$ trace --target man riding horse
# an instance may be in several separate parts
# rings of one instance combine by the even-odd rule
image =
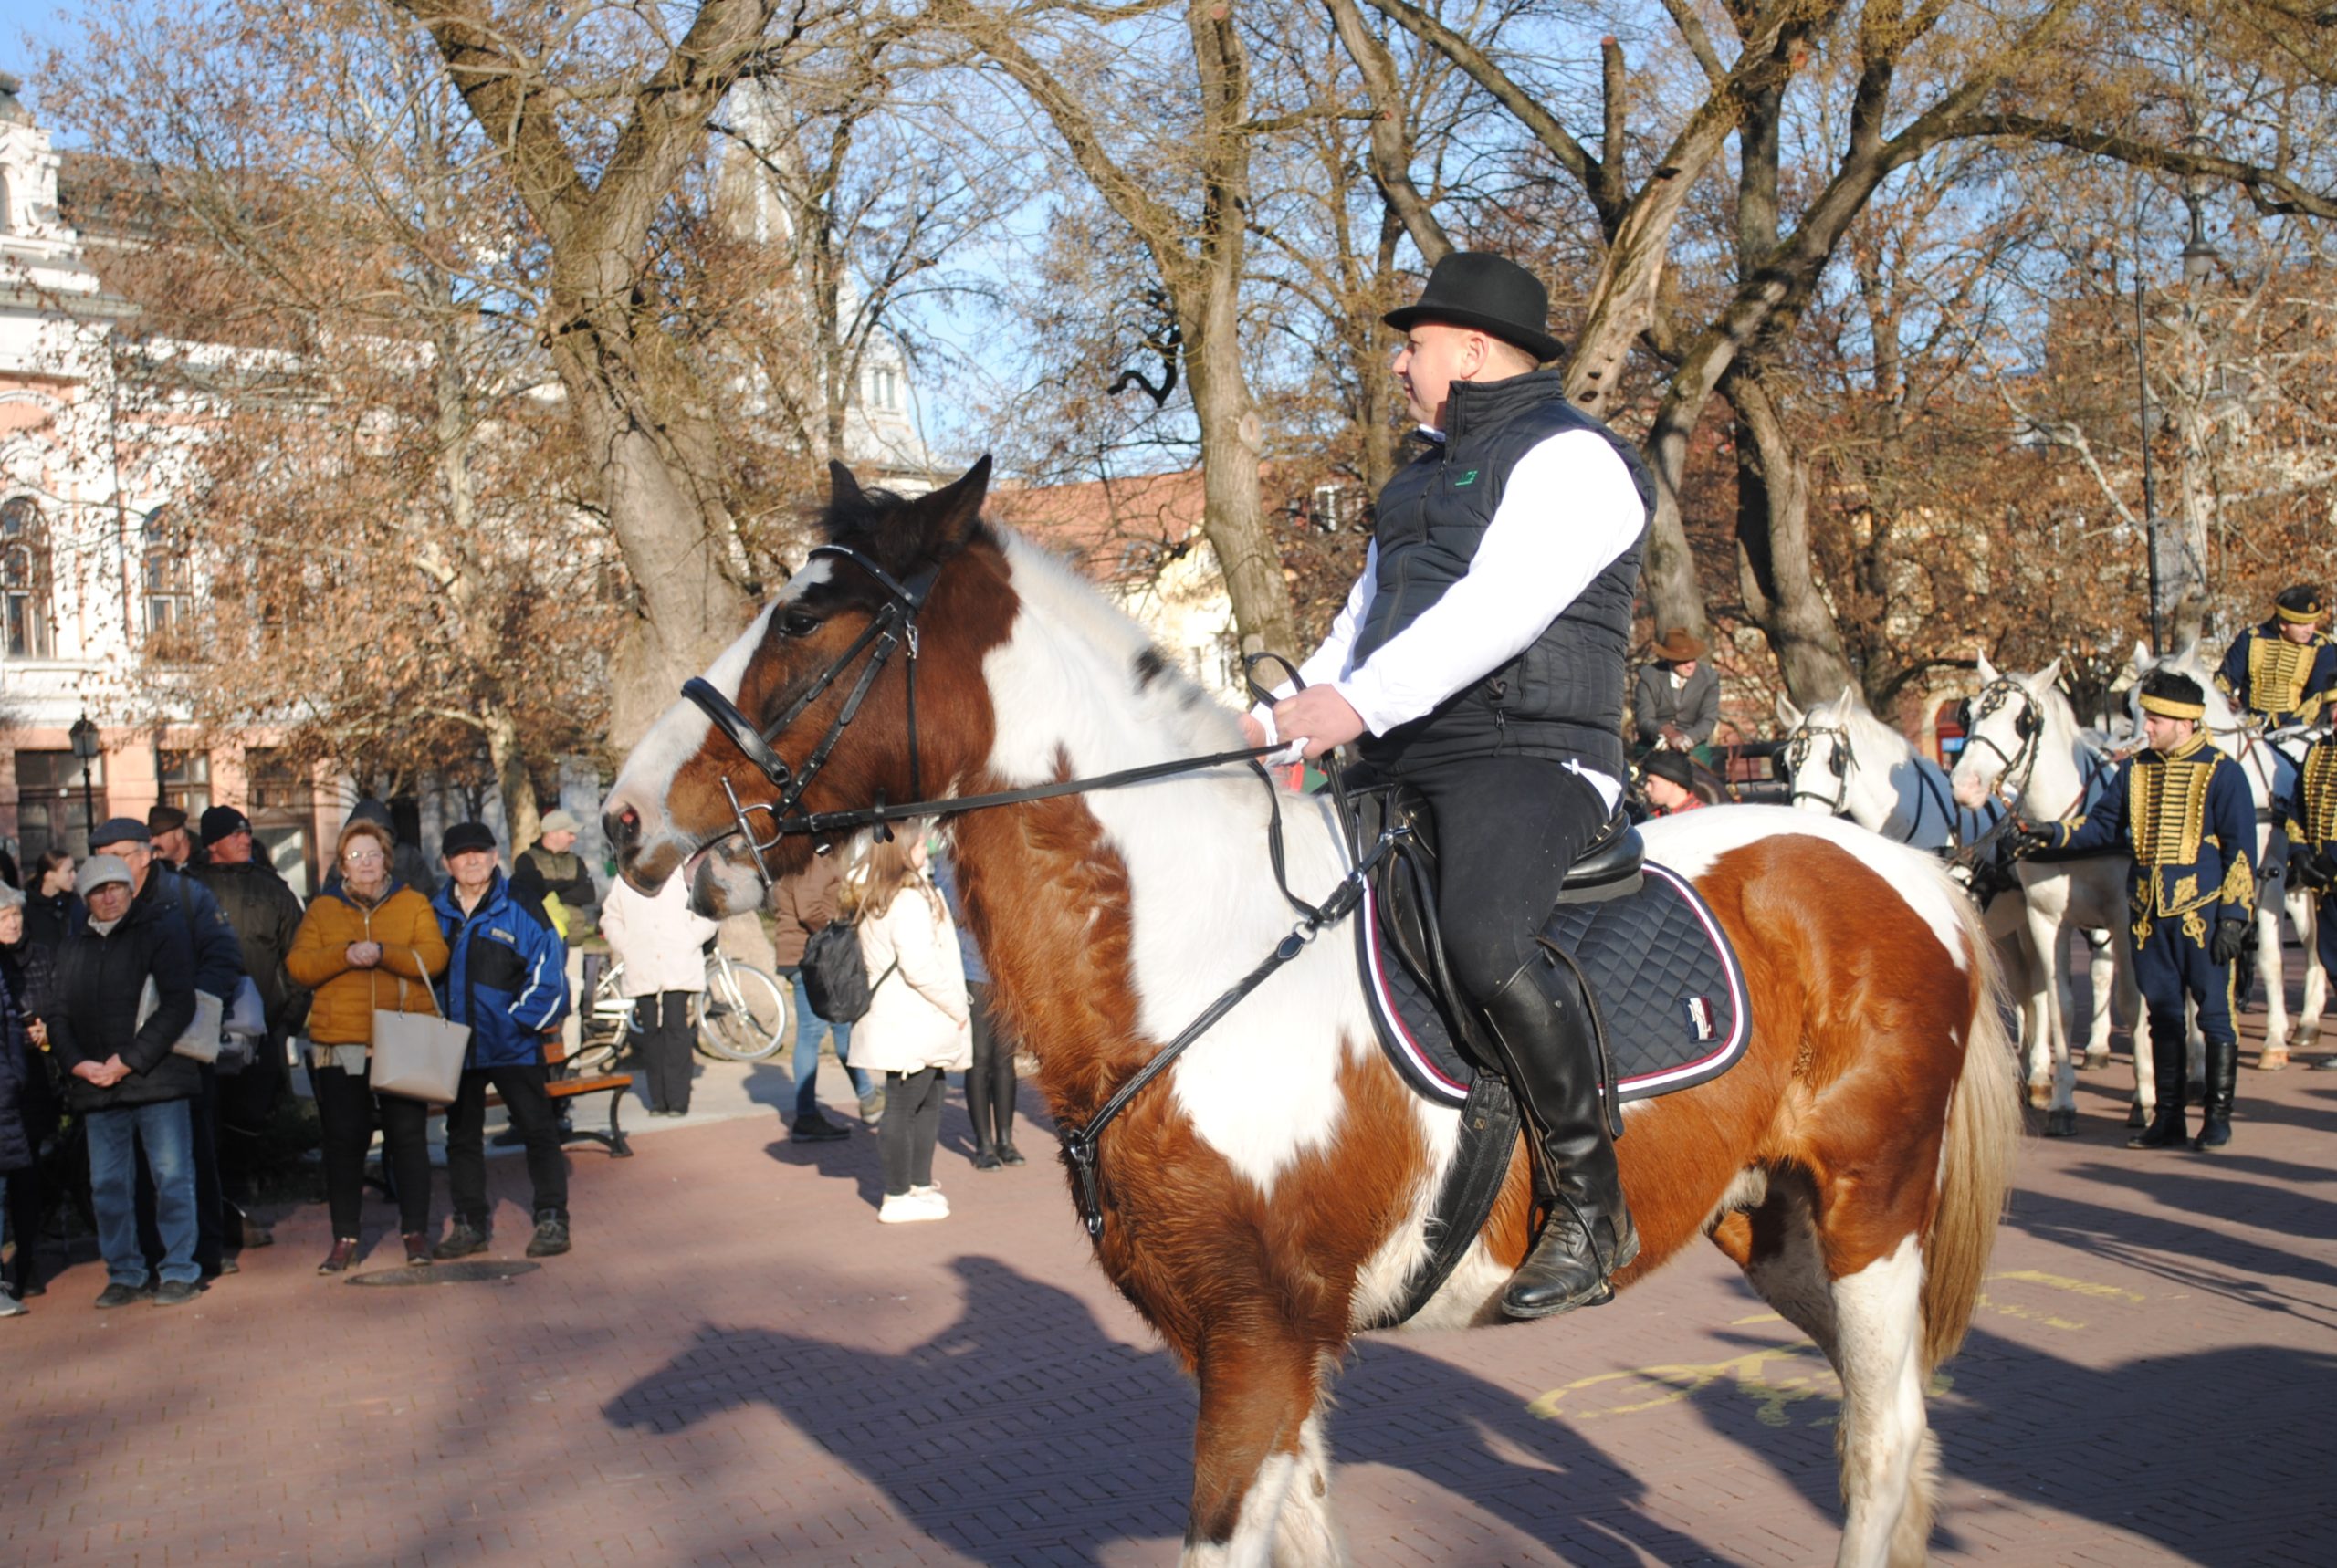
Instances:
[[[2271,620],[2242,631],[2232,643],[2216,676],[2237,707],[2270,729],[2319,722],[2324,705],[2337,698],[2337,643],[2319,628],[2327,610],[2318,588],[2297,584],[2278,594]]]
[[[1455,984],[1482,1013],[1534,1132],[1537,1187],[1549,1218],[1501,1302],[1511,1317],[1544,1317],[1609,1299],[1609,1278],[1640,1249],[1606,1124],[1601,1064],[1581,991],[1537,941],[1568,869],[1617,813],[1628,771],[1621,730],[1627,654],[1651,485],[1633,448],[1569,402],[1548,332],[1546,290],[1525,268],[1490,253],[1453,253],[1436,264],[1419,302],[1383,318],[1408,337],[1394,363],[1426,448],[1383,488],[1364,569],[1324,644],[1301,666],[1304,688],[1246,719],[1254,742],[1303,738],[1308,758],[1355,740],[1365,760],[1424,798],[1437,838],[1441,927]]]

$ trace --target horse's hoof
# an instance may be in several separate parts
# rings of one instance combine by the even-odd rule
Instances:
[[[2029,1105],[2034,1109],[2044,1110],[2050,1108],[2052,1094],[2052,1086],[2049,1083],[2032,1083],[2028,1086],[2028,1097]]]
[[[2044,1135],[2048,1137],[2067,1137],[2075,1135],[2077,1129],[2077,1114],[2073,1107],[2051,1110],[2046,1119]]]
[[[2290,1052],[2287,1047],[2268,1048],[2261,1051],[2256,1064],[2257,1070],[2260,1071],[2279,1071],[2290,1066]]]
[[[2112,1055],[2105,1045],[2099,1049],[2090,1049],[2083,1054],[2082,1066],[2089,1071],[2099,1071],[2108,1068]]]
[[[2128,1128],[2143,1128],[2149,1124],[2151,1118],[2150,1113],[2137,1102],[2131,1106],[2127,1124]]]

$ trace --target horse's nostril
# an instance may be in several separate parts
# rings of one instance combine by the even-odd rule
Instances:
[[[603,812],[603,832],[612,844],[622,847],[633,844],[640,836],[641,819],[637,810],[630,804]]]

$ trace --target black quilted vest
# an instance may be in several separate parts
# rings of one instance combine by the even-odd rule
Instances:
[[[1527,452],[1552,435],[1577,429],[1597,433],[1624,459],[1646,513],[1651,516],[1653,486],[1637,451],[1566,398],[1561,372],[1546,371],[1489,383],[1455,382],[1448,394],[1446,439],[1398,473],[1380,493],[1374,531],[1378,553],[1374,599],[1350,657],[1357,667],[1409,625],[1465,574],[1503,498],[1510,473]],[[1645,531],[1597,577],[1522,653],[1414,720],[1359,742],[1363,757],[1390,774],[1466,758],[1514,754],[1578,761],[1619,780],[1627,775],[1621,728],[1631,622]],[[1538,524],[1564,530],[1569,523],[1562,505]]]

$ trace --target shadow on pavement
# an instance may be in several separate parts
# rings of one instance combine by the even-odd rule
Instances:
[[[1183,1535],[1195,1396],[1165,1349],[1132,1347],[1105,1335],[1084,1302],[990,1257],[966,1257],[953,1262],[965,1295],[954,1326],[904,1354],[886,1354],[769,1330],[701,1325],[691,1347],[604,1405],[603,1416],[617,1428],[671,1434],[741,1406],[764,1405],[866,1479],[904,1519],[930,1539],[983,1563],[1020,1561],[1041,1544],[1088,1562],[1111,1542]],[[1640,1507],[1651,1489],[1567,1425],[1526,1414],[1526,1390],[1487,1383],[1398,1343],[1370,1342],[1343,1388],[1330,1438],[1338,1461],[1395,1466],[1460,1496],[1577,1563],[1660,1561],[1668,1564],[1730,1563],[1706,1543],[1681,1535]]]

